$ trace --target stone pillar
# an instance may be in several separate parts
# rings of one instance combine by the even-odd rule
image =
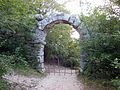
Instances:
[[[86,52],[83,50],[83,45],[82,44],[85,40],[89,39],[89,35],[87,30],[82,23],[78,28],[78,29],[80,36],[80,44],[81,42],[80,47],[80,72],[84,72],[83,71],[85,67],[86,62],[85,61],[85,56]]]
[[[82,44],[84,40],[83,34],[84,33],[80,32],[80,72],[82,72],[84,68],[85,65],[84,62],[85,57],[83,48]]]
[[[44,45],[46,44],[45,40],[46,36],[46,33],[45,32],[38,29],[36,31],[36,41],[35,41],[38,45],[37,57],[38,63],[38,70],[44,72],[45,71],[44,62]]]
[[[38,70],[42,71],[43,73],[45,71],[44,62],[44,45],[41,44],[40,47],[39,51],[38,49],[38,54],[37,59],[38,57],[38,64],[39,62],[38,66]]]
[[[80,72],[83,72],[85,65],[85,54],[83,49],[81,45],[80,48],[81,46],[80,51]]]

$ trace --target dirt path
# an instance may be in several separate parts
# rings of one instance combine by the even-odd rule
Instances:
[[[28,77],[20,75],[15,74],[11,75],[7,75],[4,77],[10,81],[8,82],[14,82],[21,85],[23,87],[27,89],[28,90],[83,90],[83,84],[79,81],[77,80],[77,76],[76,74],[70,75],[72,74],[65,74],[67,75],[62,74],[58,74],[51,73],[49,74],[45,77],[44,78],[32,77]]]

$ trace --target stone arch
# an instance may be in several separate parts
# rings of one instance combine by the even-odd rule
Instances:
[[[48,30],[56,24],[62,23],[64,24],[68,24],[72,26],[73,26],[73,27],[80,35],[80,40],[82,41],[88,37],[88,32],[85,30],[80,29],[84,27],[82,26],[84,26],[76,16],[67,14],[54,14],[42,20],[39,20],[39,15],[36,16],[38,17],[36,17],[38,21],[38,29],[37,27],[35,36],[36,38],[35,42],[38,43],[40,43],[40,47],[38,51],[37,58],[38,56],[38,63],[39,63],[38,67],[40,71],[43,70],[41,71],[45,71],[44,64],[44,45],[46,44],[45,40]],[[82,49],[81,47],[80,56],[80,63],[81,63],[80,65],[81,71],[84,67],[84,62],[83,64],[84,58],[84,54]]]
[[[52,15],[46,18],[41,21],[38,22],[39,29],[42,30],[46,29],[47,27],[49,29],[50,26],[51,28],[53,24],[57,24],[61,23],[68,24],[72,26],[76,29],[80,24],[80,22],[75,16],[67,14],[56,14]]]

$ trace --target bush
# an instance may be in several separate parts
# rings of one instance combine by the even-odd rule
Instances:
[[[63,61],[63,65],[67,67],[76,68],[74,67],[79,67],[80,63],[79,59],[77,59],[74,57],[69,57],[69,59]]]
[[[6,73],[7,73],[8,69],[10,69],[10,62],[14,60],[12,59],[15,57],[11,56],[3,55],[0,54],[0,77]]]
[[[2,79],[0,79],[0,90],[10,90],[10,87],[6,81]]]
[[[113,86],[117,87],[117,90],[120,90],[120,79],[115,79],[111,81]]]
[[[1,55],[0,53],[0,77],[6,73],[8,73],[6,72],[10,70],[10,69],[18,67],[19,68],[27,67],[28,65],[28,63],[24,60],[26,59],[20,56],[10,55],[12,56],[5,55]]]

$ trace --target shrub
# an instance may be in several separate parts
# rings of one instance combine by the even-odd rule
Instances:
[[[63,61],[63,64],[64,66],[74,68],[75,67],[79,67],[80,62],[79,59],[78,59],[74,57],[69,57],[69,59]]]
[[[111,81],[113,85],[113,86],[117,87],[117,90],[120,90],[120,79],[115,79]]]
[[[8,83],[4,80],[0,79],[0,90],[10,90],[9,86],[10,87],[10,85],[8,85]]]

